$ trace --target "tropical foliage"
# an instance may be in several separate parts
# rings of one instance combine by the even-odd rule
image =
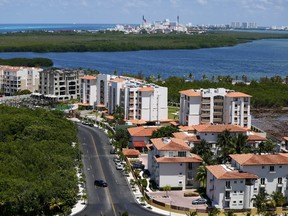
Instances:
[[[20,66],[35,67],[49,67],[53,66],[53,61],[49,59],[45,58],[31,58],[33,59],[25,58],[13,58],[11,59],[0,59],[0,65]]]
[[[258,194],[255,194],[251,200],[252,202],[253,200],[254,205],[257,209],[257,213],[261,215],[266,211],[266,208],[269,200],[268,195],[266,191],[261,189]]]
[[[172,134],[179,131],[176,127],[170,126],[166,126],[162,127],[155,131],[153,131],[151,138],[157,138],[168,137],[172,137]]]
[[[48,111],[40,109],[34,109],[36,110],[15,108],[0,106],[0,165],[1,169],[0,174],[0,215],[66,215],[70,213],[71,209],[76,202],[78,189],[77,185],[78,181],[75,166],[78,164],[79,150],[71,143],[77,141],[75,125],[66,119],[60,111]]]

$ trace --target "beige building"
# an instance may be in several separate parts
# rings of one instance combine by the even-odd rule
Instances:
[[[14,95],[17,91],[28,90],[33,93],[38,91],[39,83],[39,72],[43,70],[40,68],[26,67],[4,66],[0,66],[0,91],[2,91],[4,95],[9,96],[10,96]]]
[[[45,70],[40,72],[39,93],[43,95],[47,98],[50,98],[54,100],[61,101],[73,99],[77,99],[80,95],[80,77],[84,77],[84,71],[80,70],[75,70],[55,69],[48,69],[50,70]]]
[[[247,94],[239,92],[235,92],[232,90],[222,88],[212,89],[192,89],[180,91],[180,104],[179,119],[180,125],[188,125],[211,124],[229,124],[238,125],[249,128],[251,127],[250,100],[251,96]]]

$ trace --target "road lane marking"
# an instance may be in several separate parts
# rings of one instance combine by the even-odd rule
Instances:
[[[113,211],[115,216],[117,216],[114,204],[113,203],[109,188],[107,188],[108,190],[107,189],[108,195],[108,197],[111,204],[112,208]],[[96,148],[96,144],[93,137],[90,132],[88,132],[92,140],[94,149],[97,156],[98,155],[99,155],[97,150]],[[100,165],[100,169],[103,176],[105,176],[104,173],[102,166],[101,160],[99,158],[98,156],[98,158]]]

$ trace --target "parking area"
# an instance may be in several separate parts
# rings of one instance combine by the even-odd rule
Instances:
[[[171,205],[188,208],[206,209],[206,204],[200,204],[194,205],[193,206],[192,201],[197,199],[201,197],[200,196],[188,197],[184,197],[184,195],[185,191],[169,191],[168,193],[168,197],[166,196],[166,192],[162,191],[159,191],[155,192],[147,192],[147,193],[151,198],[152,199]]]

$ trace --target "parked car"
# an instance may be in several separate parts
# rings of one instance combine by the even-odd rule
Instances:
[[[116,154],[116,149],[115,148],[111,148],[110,150],[110,154]]]
[[[121,163],[121,160],[118,158],[116,157],[112,160],[116,163],[114,164],[118,163]]]
[[[145,166],[144,164],[140,163],[133,163],[132,166],[133,169],[139,169],[143,170]]]
[[[206,204],[207,202],[208,201],[204,198],[199,198],[197,199],[192,201],[193,206],[194,205],[201,204]]]
[[[119,170],[123,170],[124,168],[124,166],[120,163],[116,163],[116,169]]]
[[[94,127],[94,124],[92,123],[88,123],[88,126],[93,127]]]
[[[109,185],[103,180],[95,180],[94,183],[95,186],[106,187]]]

